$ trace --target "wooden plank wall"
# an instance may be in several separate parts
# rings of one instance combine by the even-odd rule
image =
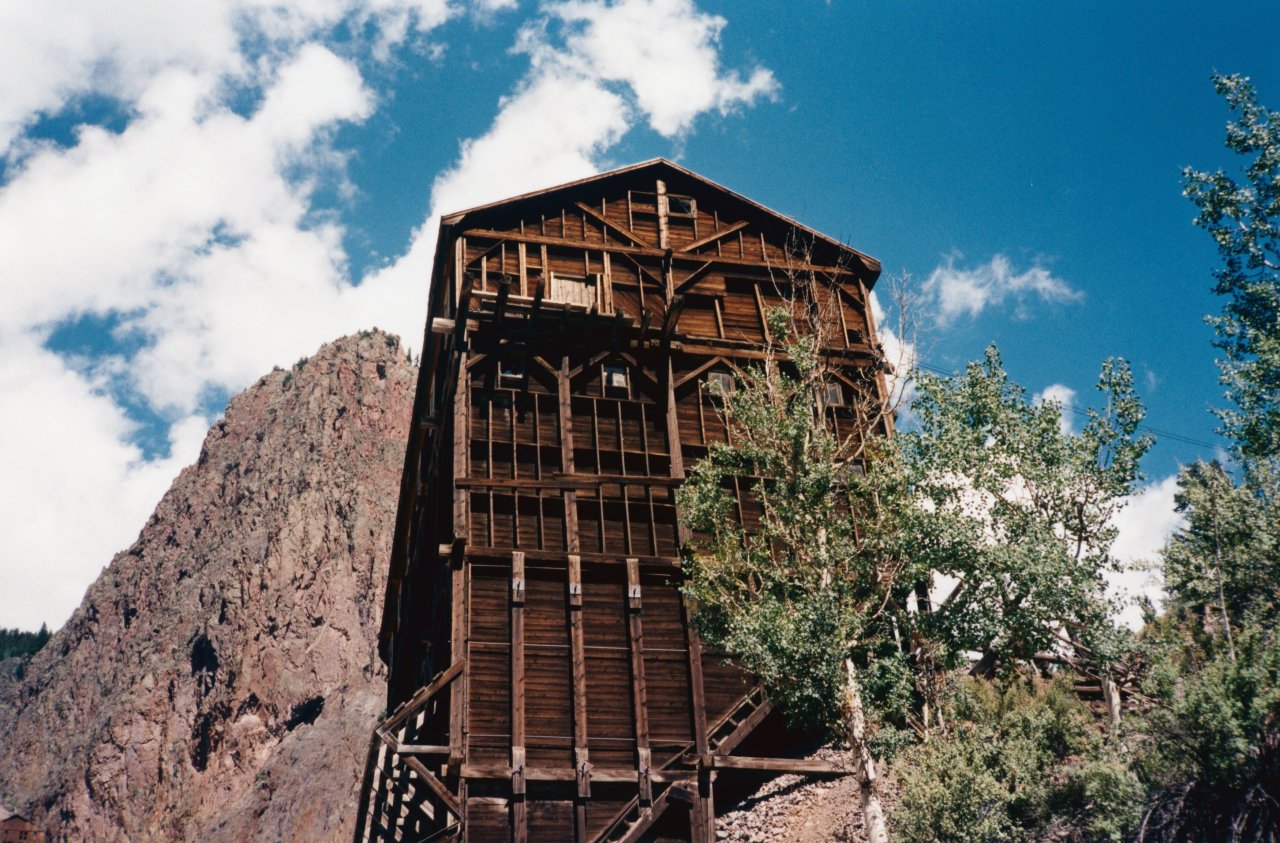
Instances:
[[[708,728],[741,703],[748,687],[741,672],[698,645],[680,589],[680,546],[675,491],[686,467],[728,436],[707,383],[716,372],[731,375],[760,360],[770,307],[803,307],[820,310],[826,347],[842,361],[849,408],[859,393],[884,388],[874,370],[874,329],[856,270],[815,249],[806,269],[826,279],[813,300],[797,304],[781,267],[798,260],[767,226],[701,183],[667,185],[660,180],[599,194],[514,202],[470,219],[449,248],[459,346],[437,362],[431,412],[448,419],[447,444],[422,457],[425,501],[417,508],[412,573],[402,602],[424,617],[398,626],[421,641],[393,665],[393,687],[415,658],[442,670],[440,652],[466,663],[465,678],[450,685],[448,705],[424,721],[423,739],[449,743],[450,757],[442,772],[463,803],[467,840],[594,840],[629,808],[653,803],[666,780],[659,772],[687,753],[708,753]],[[688,811],[688,839],[710,841],[715,827],[710,773],[697,783]],[[588,279],[594,301],[557,302],[549,299],[554,274]],[[760,520],[745,479],[736,486],[738,523],[750,531]],[[851,409],[834,406],[827,417],[843,436],[866,426]]]

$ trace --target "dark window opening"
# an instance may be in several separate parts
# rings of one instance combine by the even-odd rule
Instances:
[[[676,196],[668,196],[668,213],[672,216],[693,217],[696,213],[696,203],[694,199],[690,197]]]
[[[603,370],[603,381],[606,395],[615,395],[619,394],[626,395],[628,391],[628,372],[624,366],[616,365],[604,365]]]
[[[732,375],[727,372],[713,371],[708,374],[707,383],[707,392],[713,397],[724,397],[733,393],[736,388],[736,383]]]

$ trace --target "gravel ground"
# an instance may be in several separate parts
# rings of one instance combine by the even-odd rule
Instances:
[[[771,843],[778,840],[793,843],[860,843],[866,839],[863,832],[857,785],[853,776],[821,779],[795,775],[783,775],[764,783],[734,807],[717,818],[717,840],[733,843]],[[828,746],[806,756],[839,763],[845,759],[846,753]],[[885,788],[886,813],[891,809],[892,795],[891,788]]]

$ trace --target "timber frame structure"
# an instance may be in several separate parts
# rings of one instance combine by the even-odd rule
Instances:
[[[389,667],[388,712],[372,738],[354,840],[566,841],[715,840],[714,781],[724,771],[739,769],[827,774],[843,772],[822,762],[734,755],[772,710],[760,687],[717,654],[704,652],[681,592],[681,549],[689,537],[678,524],[675,493],[689,465],[728,434],[717,412],[718,390],[733,388],[733,375],[766,356],[770,306],[795,305],[794,272],[816,279],[803,293],[831,319],[824,349],[836,376],[824,397],[832,423],[849,435],[889,421],[866,419],[855,409],[859,392],[884,400],[883,365],[867,294],[881,270],[877,261],[665,160],[658,159],[442,218],[431,283],[429,309],[380,635],[380,655]],[[746,531],[759,522],[745,479],[737,490],[737,519]]]

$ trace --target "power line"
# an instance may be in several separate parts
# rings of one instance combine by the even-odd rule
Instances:
[[[1222,446],[1217,443],[1211,443],[1188,436],[1163,430],[1144,424],[1139,424],[1139,429],[1163,438],[1207,449],[1217,449]],[[950,377],[960,375],[959,371],[949,370],[923,363],[917,362],[915,366],[939,375]],[[1062,408],[1081,417],[1088,418],[1090,414],[1085,410],[1072,406],[1066,406]]]

